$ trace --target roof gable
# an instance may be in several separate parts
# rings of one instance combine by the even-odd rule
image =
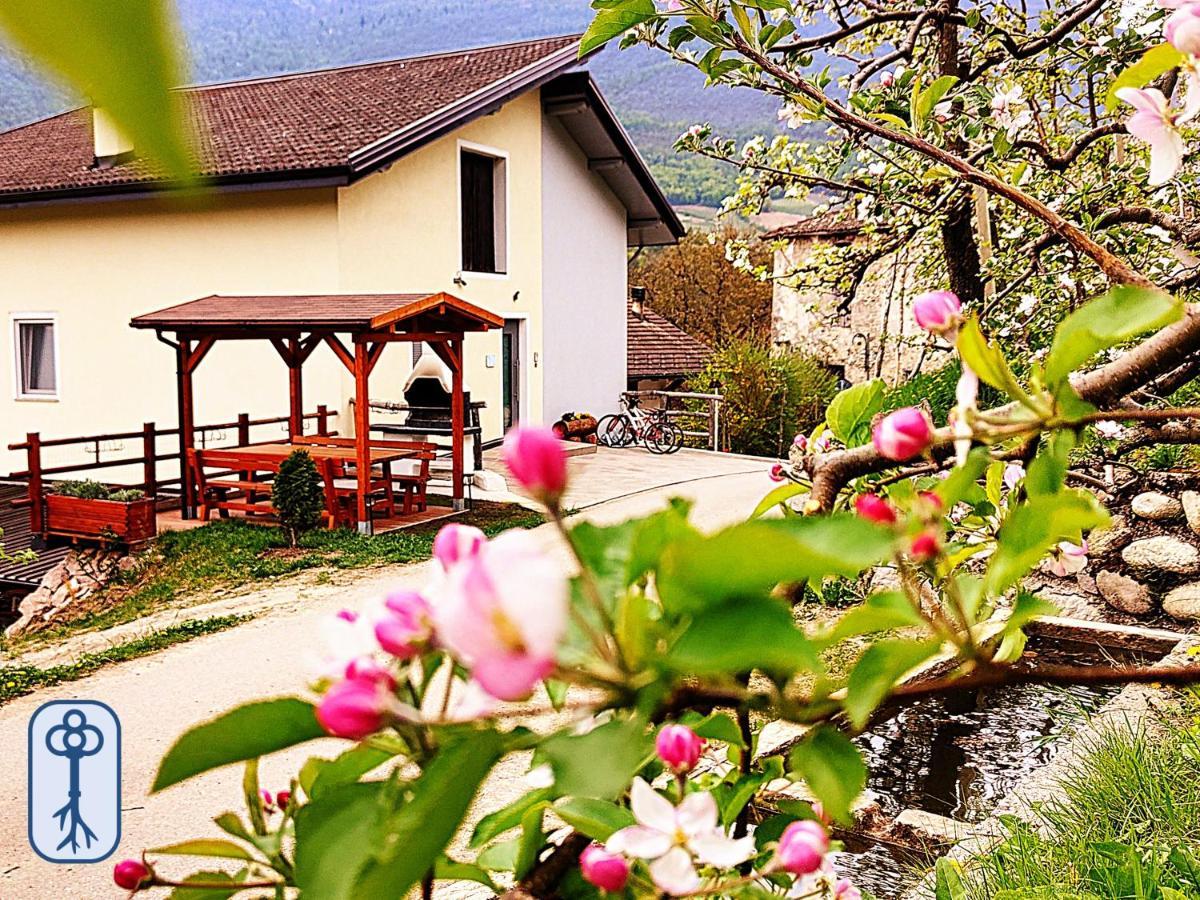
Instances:
[[[712,356],[712,350],[705,344],[681,329],[661,315],[645,307],[639,316],[629,304],[627,310],[627,377],[645,379],[691,375],[701,372],[707,365]]]

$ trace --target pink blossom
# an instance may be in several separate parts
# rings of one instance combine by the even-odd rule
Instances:
[[[607,840],[606,849],[611,853],[622,854],[652,861],[649,867],[651,879],[660,890],[672,896],[680,896],[695,892],[702,884],[694,861],[724,869],[738,865],[755,855],[754,837],[731,839],[720,826],[718,808],[712,795],[705,792],[689,793],[676,807],[660,795],[641,777],[634,779],[631,790],[631,809],[638,824],[617,831]]]
[[[830,844],[828,834],[820,824],[811,820],[801,820],[789,824],[781,836],[775,858],[779,867],[795,875],[808,875],[820,869],[829,850]]]
[[[781,464],[776,463],[770,468],[768,475],[771,480],[777,482],[783,482],[787,480],[787,472],[785,467]]]
[[[115,865],[113,871],[113,880],[117,886],[129,891],[138,891],[144,886],[148,886],[153,879],[151,870],[142,862],[134,859],[125,859]]]
[[[375,635],[381,647],[388,653],[400,659],[409,659],[420,654],[432,637],[432,622],[429,604],[420,593],[408,589],[391,594],[385,602],[386,612],[375,622]]]
[[[861,517],[878,524],[887,525],[895,524],[897,520],[897,514],[895,510],[887,501],[872,493],[865,493],[857,496],[854,502],[855,512]]]
[[[567,467],[566,456],[560,441],[551,429],[538,426],[520,426],[509,431],[503,442],[503,458],[506,466],[521,486],[533,496],[549,507],[556,507],[567,485]]]
[[[1046,566],[1051,573],[1058,577],[1068,577],[1082,572],[1088,566],[1088,546],[1085,540],[1079,545],[1066,541],[1062,541],[1052,551],[1052,555]]]
[[[479,528],[453,523],[442,528],[438,533],[433,543],[432,554],[445,570],[449,570],[454,564],[476,555],[486,541],[486,536]]]
[[[386,682],[377,679],[361,678],[350,678],[333,685],[324,695],[317,707],[316,716],[324,730],[333,736],[356,740],[360,740],[378,731],[383,727],[392,698]]]
[[[913,302],[913,313],[918,326],[934,334],[948,336],[956,332],[962,321],[962,309],[960,300],[954,292],[944,290],[921,293]]]
[[[893,72],[886,70],[880,74],[879,79],[881,86],[885,88],[891,88],[895,83],[895,76]]]
[[[808,440],[806,436],[802,434],[797,434],[793,439],[793,447],[797,449],[802,453],[806,452],[808,445]]]
[[[1200,3],[1190,2],[1179,6],[1168,19],[1164,28],[1164,39],[1181,52],[1193,57],[1200,56]]]
[[[1177,125],[1177,117],[1170,111],[1167,99],[1159,89],[1123,87],[1116,92],[1119,98],[1134,107],[1136,111],[1126,122],[1126,127],[1130,134],[1149,145],[1151,161],[1148,183],[1152,186],[1162,184],[1173,178],[1180,166],[1185,154],[1185,146]]]
[[[706,742],[687,726],[676,724],[667,724],[660,729],[655,742],[656,752],[660,760],[676,773],[685,773],[691,771],[699,760]]]
[[[345,668],[344,677],[348,679],[374,681],[385,685],[389,690],[393,690],[397,684],[391,671],[371,656],[363,656],[350,661]]]
[[[1004,484],[1010,491],[1016,488],[1025,477],[1025,472],[1022,464],[1018,463],[1008,463],[1004,470],[1002,479]]]
[[[580,857],[580,867],[583,878],[596,887],[607,892],[619,892],[623,890],[628,880],[630,872],[630,864],[621,856],[610,852],[601,845],[594,843],[584,849]]]
[[[906,407],[891,413],[878,423],[873,432],[873,444],[879,453],[889,459],[902,462],[914,458],[927,450],[932,444],[934,433],[933,425],[927,413],[916,407]]]
[[[936,558],[940,551],[941,543],[941,535],[937,530],[927,529],[913,538],[910,547],[909,556],[918,563],[928,562]]]
[[[567,579],[530,531],[513,530],[486,544],[476,556],[454,567],[437,589],[440,594],[432,604],[438,639],[466,666],[485,691],[500,700],[524,699],[554,669],[558,645],[566,631],[568,592]]]
[[[833,892],[834,900],[862,900],[862,894],[853,884],[849,879],[841,878],[835,884]]]

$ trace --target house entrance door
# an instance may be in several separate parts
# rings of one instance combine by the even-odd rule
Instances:
[[[503,382],[502,391],[503,413],[503,425],[506,432],[520,421],[520,394],[522,381],[521,340],[521,320],[505,320],[502,336],[502,370]]]

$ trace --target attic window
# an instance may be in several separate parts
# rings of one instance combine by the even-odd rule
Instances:
[[[502,155],[464,149],[460,153],[461,237],[461,270],[468,273],[485,274],[507,274],[507,246],[506,239],[507,217],[507,159]]]

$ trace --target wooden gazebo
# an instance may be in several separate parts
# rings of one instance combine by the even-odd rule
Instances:
[[[208,352],[220,340],[269,340],[289,369],[289,434],[293,439],[303,435],[302,367],[318,346],[327,345],[354,376],[354,403],[358,530],[368,535],[374,531],[367,503],[371,475],[369,378],[385,347],[392,342],[426,342],[445,363],[452,374],[452,475],[454,507],[463,508],[464,436],[463,342],[465,334],[503,327],[503,319],[447,293],[428,294],[374,294],[286,296],[210,296],[132,319],[131,327],[154,330],[160,340],[176,350],[181,457],[183,514],[189,518],[195,515],[198,502],[195,485],[186,462],[188,451],[196,447],[192,376]]]

